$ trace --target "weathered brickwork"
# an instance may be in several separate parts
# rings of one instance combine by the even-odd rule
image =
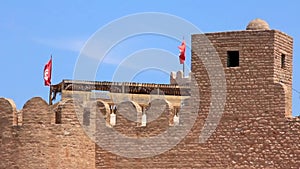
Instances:
[[[298,138],[299,140],[299,119],[288,119],[291,115],[291,102],[292,60],[292,39],[286,35],[278,31],[270,30],[262,31],[241,31],[235,32],[213,33],[205,35],[212,43],[223,64],[226,78],[227,96],[225,110],[220,123],[216,131],[208,141],[208,143],[212,142],[216,150],[223,153],[228,159],[225,166],[232,168],[298,168],[300,165]],[[193,52],[193,65],[192,69],[199,84],[202,98],[200,96],[201,107],[200,114],[207,114],[211,100],[208,99],[211,92],[208,75],[205,70],[205,66],[198,57],[204,59],[209,58],[213,52],[205,52],[210,50],[210,45],[202,43],[200,35],[194,35],[192,48]],[[227,51],[239,51],[240,57],[239,67],[227,67]],[[286,54],[286,67],[282,69],[280,56],[282,53]]]
[[[95,168],[95,144],[87,137],[83,131],[76,115],[74,112],[73,101],[69,101],[52,106],[49,106],[45,101],[40,98],[33,98],[27,102],[22,110],[23,118],[23,125],[12,125],[13,114],[16,113],[14,105],[8,99],[0,98],[0,115],[1,119],[0,126],[1,153],[0,155],[1,159],[0,168],[6,169],[11,168],[23,168],[21,169],[35,168]],[[61,107],[61,111],[63,112],[62,120],[63,124],[55,124],[54,121],[55,118],[54,113],[58,107]]]
[[[190,83],[192,92],[191,98],[186,98],[179,109],[178,100],[169,101],[160,99],[154,99],[147,105],[144,97],[134,96],[138,98],[134,101],[126,101],[113,105],[111,101],[100,100],[86,101],[72,99],[71,92],[65,92],[69,95],[62,95],[63,100],[53,105],[49,105],[43,100],[37,97],[30,100],[26,103],[21,111],[17,111],[13,101],[0,97],[0,168],[26,169],[47,168],[88,168],[92,169],[101,168],[216,168],[220,169],[229,168],[293,168],[298,169],[300,165],[300,118],[292,117],[292,73],[293,39],[280,31],[268,29],[268,24],[263,22],[262,26],[253,21],[245,31],[235,31],[192,35],[192,70]],[[174,146],[159,154],[152,155],[152,151],[144,152],[150,156],[143,158],[134,158],[118,155],[106,148],[118,144],[116,136],[107,137],[107,133],[116,132],[129,138],[148,138],[161,135],[169,129],[185,137]],[[238,51],[238,65],[228,65],[228,51]],[[136,153],[130,147],[143,146],[124,141],[124,147],[121,151],[127,150],[129,155]],[[186,123],[195,123],[190,130],[179,130]],[[114,109],[112,106],[116,106],[116,124],[112,124],[112,113]],[[147,126],[142,126],[142,114],[147,114]],[[76,97],[85,100],[90,97],[76,92]],[[177,112],[181,121],[176,126],[174,117]],[[211,135],[203,135],[203,128],[211,131]],[[157,145],[166,146],[162,140],[152,143]],[[221,97],[226,95],[224,107]],[[198,112],[193,111],[195,107],[199,108]],[[196,115],[195,122],[190,118]],[[94,141],[102,143],[97,145]],[[223,75],[217,70],[222,70]]]

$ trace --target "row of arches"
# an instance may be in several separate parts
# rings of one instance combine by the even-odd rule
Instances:
[[[135,122],[138,127],[145,127],[149,123],[156,120],[161,116],[167,116],[169,126],[179,125],[179,118],[180,106],[173,106],[169,101],[161,99],[154,99],[148,105],[143,104],[139,104],[133,101],[127,101],[116,104],[111,102],[108,102],[103,100],[99,100],[87,102],[84,106],[82,122],[83,125],[87,126],[90,124],[91,114],[95,110],[97,115],[99,112],[98,116],[101,112],[101,117],[99,118],[104,118],[107,127],[111,127],[115,126],[118,122],[118,116],[121,116],[132,122]]]

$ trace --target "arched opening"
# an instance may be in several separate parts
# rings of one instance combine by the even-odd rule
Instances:
[[[141,126],[143,112],[142,111],[142,107],[137,103],[133,101],[126,101],[118,104],[117,107],[118,116],[122,125],[127,125],[132,127],[135,126]]]
[[[166,122],[168,123],[167,126],[169,125],[173,125],[174,109],[173,105],[168,101],[164,99],[154,99],[149,103],[149,107],[146,111],[147,117],[147,123],[162,123]]]
[[[98,100],[96,101],[97,109],[101,111],[100,112],[105,121],[106,125],[106,126],[111,127],[110,120],[110,116],[111,112],[110,109],[110,105],[106,102],[102,100]],[[99,117],[98,115],[97,118]]]

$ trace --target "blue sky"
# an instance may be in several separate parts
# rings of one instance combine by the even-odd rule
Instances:
[[[219,1],[214,0],[208,1],[191,1],[168,0],[162,1],[157,0],[145,1],[136,0],[126,1],[95,1],[91,0],[87,1],[80,0],[60,1],[56,0],[48,1],[13,1],[2,1],[0,7],[0,47],[1,51],[0,74],[1,80],[0,97],[12,98],[20,109],[27,100],[35,96],[40,96],[48,100],[49,88],[43,85],[43,66],[49,60],[51,53],[53,57],[53,84],[59,83],[63,79],[73,79],[73,73],[80,51],[88,39],[98,30],[112,21],[124,16],[142,12],[162,12],[180,17],[192,23],[204,32],[217,32],[235,30],[244,30],[249,21],[256,18],[261,18],[267,21],[272,29],[281,30],[294,38],[294,52],[293,89],[300,91],[300,50],[299,46],[300,36],[300,24],[298,20],[300,2],[296,0],[285,1],[281,0],[276,1],[266,0],[239,1],[235,0]],[[108,55],[103,65],[98,71],[96,80],[110,80],[113,72],[123,57],[137,50],[148,48],[162,48],[177,56],[179,41],[161,36],[146,35],[126,40],[112,50]],[[168,83],[169,74],[153,69],[141,73],[135,76],[135,81]],[[293,115],[300,115],[300,94],[293,91]],[[187,65],[191,61],[187,59]],[[187,56],[191,57],[188,51]],[[166,42],[170,45],[165,46]]]

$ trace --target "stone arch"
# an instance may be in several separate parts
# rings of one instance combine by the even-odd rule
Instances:
[[[137,102],[131,101],[124,101],[117,104],[117,110],[118,114],[130,121],[138,123],[137,124],[137,126],[141,126],[142,114],[142,108]],[[135,111],[136,113],[137,114],[133,114],[132,111]]]
[[[150,122],[155,120],[159,118],[164,113],[166,113],[166,115],[168,118],[168,123],[169,125],[173,125],[173,118],[175,114],[174,113],[174,108],[172,104],[172,103],[165,99],[154,99],[150,101],[149,105],[149,109],[146,111],[147,115],[147,122]]]
[[[288,90],[288,87],[283,83],[275,83],[275,88],[276,94],[274,96],[274,100],[277,99],[278,99],[276,106],[274,111],[276,112],[281,111],[279,112],[284,113],[280,115],[282,116],[287,117],[292,117],[292,107],[291,103],[289,99],[290,95],[289,94],[290,90]],[[280,110],[283,106],[284,110]],[[282,112],[283,111],[285,112]]]
[[[98,107],[103,116],[104,116],[105,120],[106,126],[111,126],[110,123],[110,108],[108,103],[100,99],[96,100],[97,109]],[[97,118],[98,120],[98,115]]]

